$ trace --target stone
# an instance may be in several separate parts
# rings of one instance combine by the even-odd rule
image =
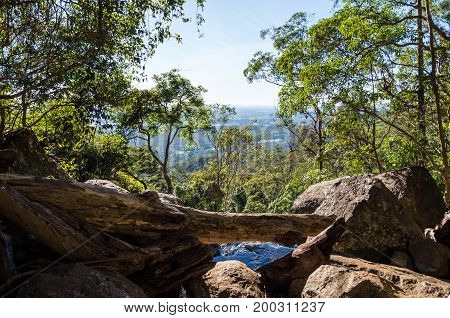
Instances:
[[[14,164],[18,159],[19,157],[17,151],[13,149],[2,149],[4,150],[0,150],[0,173],[5,173],[10,172],[11,169]]]
[[[327,298],[364,297],[376,298],[377,297],[405,297],[416,298],[414,297],[426,298],[449,297],[450,293],[450,283],[445,281],[423,275],[410,270],[393,266],[368,262],[361,259],[332,255],[330,261],[320,267],[313,273],[308,278],[301,295],[302,297]]]
[[[306,189],[303,193],[300,194],[296,200],[295,200],[291,209],[291,212],[295,214],[309,214],[314,213],[316,209],[320,206],[327,196],[334,192],[334,190],[338,187],[342,180],[350,177],[344,177],[340,178],[315,184]]]
[[[411,242],[409,245],[409,251],[413,258],[415,267],[420,272],[426,275],[437,277],[441,277],[445,276],[448,272],[448,263],[450,256],[450,250],[444,245],[429,239],[424,240]]]
[[[55,267],[37,275],[20,287],[16,296],[20,298],[112,298],[146,298],[147,296],[139,286],[122,276],[111,272],[102,271],[86,266],[79,264],[70,264]]]
[[[343,217],[346,221],[347,230],[335,246],[336,251],[345,252],[369,260],[379,262],[388,261],[388,257],[393,251],[398,250],[407,251],[407,242],[423,239],[424,235],[420,229],[397,198],[381,181],[376,178],[365,175],[343,178],[333,184],[333,188],[324,199],[322,203],[315,211],[315,215]]]
[[[307,278],[297,279],[293,280],[290,284],[289,286],[288,297],[293,298],[297,298],[301,297],[302,293],[308,278],[306,277]]]
[[[391,260],[391,265],[410,269],[413,269],[413,261],[410,255],[407,253],[403,251],[395,251],[392,253]]]
[[[426,168],[420,167],[410,167],[399,170],[376,175],[375,177],[383,182],[388,189],[395,195],[404,206],[413,219],[419,226],[422,231],[426,229],[435,227],[442,219],[446,210],[446,206],[441,193],[436,182]]]
[[[446,214],[440,223],[435,229],[433,234],[436,241],[445,245],[450,248],[450,212],[447,212]]]
[[[95,179],[85,181],[86,185],[87,184],[93,185],[109,189],[116,191],[117,193],[121,193],[124,194],[129,193],[129,191],[118,186],[112,182],[108,180]]]
[[[13,172],[18,174],[57,178],[60,179],[70,179],[67,173],[60,167],[55,159],[48,155],[46,153],[39,143],[38,139],[31,129],[23,128],[16,131],[6,134],[0,144],[0,150],[14,150],[17,154],[12,162],[10,161]]]
[[[258,274],[247,267],[244,263],[237,261],[225,261],[216,263],[214,267],[201,277],[191,281],[184,286],[187,297],[202,298],[261,298],[265,295],[263,291],[261,282]]]

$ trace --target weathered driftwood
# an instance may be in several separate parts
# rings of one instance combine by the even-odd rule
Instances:
[[[327,217],[312,215],[270,214],[266,213],[260,214],[226,213],[208,212],[180,206],[176,206],[178,210],[188,215],[189,222],[186,226],[187,230],[197,236],[201,242],[211,244],[216,243],[216,244],[245,241],[258,241],[275,242],[286,245],[291,245],[298,244],[304,238],[308,236],[315,236],[332,223],[335,217]]]
[[[326,229],[311,240],[301,245],[290,254],[266,265],[257,270],[261,275],[262,280],[268,290],[273,294],[286,294],[290,284],[294,280],[308,277],[312,273],[329,258],[334,245],[345,231],[345,222],[342,217],[334,222],[331,226]]]
[[[279,242],[285,244],[294,244],[300,242],[302,237],[314,236],[331,224],[334,218],[329,216],[309,215],[253,214],[237,214],[209,212],[197,210],[163,202],[156,196],[140,196],[135,194],[119,193],[113,190],[83,183],[48,179],[7,174],[2,174],[0,180],[11,186],[31,201],[52,206],[67,212],[99,228],[107,228],[107,232],[138,236],[143,236],[158,239],[167,232],[178,231],[192,234],[204,243],[223,243],[250,240]]]

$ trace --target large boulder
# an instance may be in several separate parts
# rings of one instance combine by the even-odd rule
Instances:
[[[243,262],[236,261],[217,262],[214,267],[201,277],[192,280],[185,285],[186,297],[205,298],[262,298],[264,295],[261,282],[258,274],[247,267]]]
[[[291,296],[330,298],[361,297],[412,297],[448,297],[450,294],[450,283],[420,274],[414,272],[407,269],[381,264],[376,264],[359,259],[342,257],[333,255],[328,263],[321,266],[313,273],[309,277],[304,286],[301,294]]]
[[[445,210],[445,203],[436,183],[427,169],[420,167],[412,167],[380,174],[372,174],[362,175],[358,177],[375,178],[381,180],[384,184],[399,200],[404,206],[407,212],[410,216],[418,225],[421,230],[432,227],[433,228],[441,221],[444,216]],[[291,211],[298,214],[313,213],[318,209],[328,196],[333,195],[334,192],[349,180],[353,180],[354,177],[343,177],[333,180],[324,182],[311,186],[301,194],[294,202]]]
[[[41,147],[37,138],[33,131],[29,129],[23,128],[5,135],[3,139],[0,143],[0,150],[4,150],[8,149],[8,151],[15,150],[16,154],[10,159],[11,165],[10,170],[18,174],[65,179],[70,179],[66,172],[62,169],[54,159],[45,153],[44,149]]]
[[[56,267],[37,275],[20,287],[17,293],[17,297],[34,298],[107,298],[143,298],[147,297],[140,287],[124,277],[111,272],[102,271],[78,264],[71,264]]]
[[[426,275],[437,277],[442,277],[447,275],[448,271],[448,263],[450,259],[450,250],[444,245],[434,241],[430,239],[424,239],[426,240],[414,241],[409,244],[409,251],[413,258],[415,267],[418,271]]]
[[[294,202],[290,212],[297,214],[309,214],[314,213],[316,209],[320,206],[327,196],[331,194],[338,187],[342,180],[350,177],[342,177],[344,178],[333,179],[335,180],[326,181],[313,185],[308,188],[301,194],[298,197]]]
[[[399,170],[376,175],[377,178],[383,182],[386,186],[400,201],[414,220],[419,226],[423,230],[427,228],[436,226],[442,219],[446,210],[446,206],[442,194],[430,173],[426,168],[418,167],[410,167]]]
[[[373,261],[387,261],[388,255],[397,250],[407,250],[408,241],[420,240],[424,237],[422,232],[400,202],[384,184],[376,178],[365,175],[341,178],[339,182],[335,182],[320,205],[313,214],[324,216],[332,216],[343,218],[347,221],[347,231],[335,246],[335,250],[349,253],[362,258]]]

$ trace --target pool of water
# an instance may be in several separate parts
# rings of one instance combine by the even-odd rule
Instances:
[[[216,254],[213,259],[216,262],[231,260],[237,260],[243,262],[251,269],[255,270],[260,267],[284,256],[292,252],[295,247],[286,247],[275,243],[261,242],[237,242],[235,243],[222,244],[214,247],[216,251]]]

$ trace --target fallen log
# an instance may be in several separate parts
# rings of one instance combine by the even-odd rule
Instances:
[[[100,231],[57,208],[42,205],[30,201],[9,185],[3,184],[0,187],[0,214],[33,235],[50,248],[65,258],[78,261],[109,259],[120,259],[125,261],[114,261],[109,265],[124,274],[132,273],[143,268],[147,258],[159,254],[159,250],[141,249]]]
[[[289,245],[300,243],[304,237],[316,235],[333,222],[334,217],[314,215],[268,214],[244,214],[207,212],[176,205],[161,201],[158,196],[147,195],[143,196],[127,193],[119,193],[113,190],[93,185],[76,182],[8,174],[1,174],[0,180],[9,185],[31,201],[46,205],[50,205],[73,215],[99,228],[106,228],[108,233],[121,234],[158,239],[162,237],[164,233],[178,231],[196,236],[202,243],[224,243],[250,240],[276,242]]]
[[[334,221],[335,217],[325,217],[316,215],[270,214],[266,213],[258,214],[234,213],[220,213],[203,211],[181,206],[176,206],[177,209],[187,214],[189,222],[186,226],[186,230],[198,237],[201,242],[209,244],[217,244],[246,241],[257,241],[274,242],[285,245],[290,246],[300,243],[302,239],[308,236],[315,236],[328,226]]]

